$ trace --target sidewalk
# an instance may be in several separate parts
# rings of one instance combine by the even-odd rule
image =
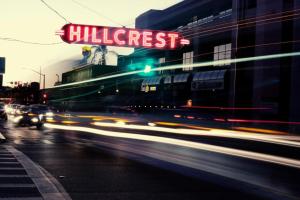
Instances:
[[[0,150],[0,200],[16,200],[20,199],[24,200],[51,200],[70,199],[68,195],[64,191],[59,183],[53,182],[53,178],[42,169],[34,163],[25,155],[21,152],[10,146],[5,145],[1,143]]]

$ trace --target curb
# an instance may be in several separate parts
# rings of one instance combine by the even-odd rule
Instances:
[[[6,146],[6,149],[15,156],[15,157],[22,165],[38,189],[44,200],[69,200],[71,199],[64,189],[58,182],[55,178],[50,175],[45,169],[41,168],[38,164],[34,163],[31,159],[21,152],[14,148],[10,146]]]

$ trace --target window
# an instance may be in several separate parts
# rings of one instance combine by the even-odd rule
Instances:
[[[158,62],[160,65],[161,67],[161,64],[165,63],[166,61],[165,57],[161,57],[163,58],[159,58]]]
[[[161,65],[163,64],[166,62],[166,58],[164,57],[162,57],[158,59],[158,62],[159,66],[163,66]],[[165,71],[161,70],[160,69],[159,74],[163,74],[163,72]]]
[[[185,65],[192,64],[193,64],[193,62],[194,52],[193,51],[189,52],[183,53],[183,64]],[[185,67],[184,65],[183,69],[183,71],[188,71],[193,70],[193,67]]]
[[[214,47],[214,61],[225,60],[231,59],[231,56],[232,44],[230,43],[226,44],[217,46]],[[228,65],[230,64],[223,62],[225,63],[220,63],[213,65],[216,66],[221,66]]]

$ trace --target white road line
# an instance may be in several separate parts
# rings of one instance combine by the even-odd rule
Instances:
[[[27,175],[1,175],[0,173],[0,178],[26,178],[30,176]]]
[[[19,162],[10,162],[10,161],[4,161],[2,162],[2,161],[0,162],[0,166],[1,164],[21,164]],[[0,159],[1,160],[1,159]]]
[[[12,160],[17,160],[14,158],[4,158],[6,157],[2,158],[0,156],[0,163],[5,162],[10,162]]]
[[[21,198],[15,197],[11,197],[13,198],[0,198],[0,200],[45,200],[43,198],[37,197],[19,197]]]
[[[0,170],[26,170],[24,168],[16,167],[0,167]]]
[[[22,188],[20,187],[24,188],[22,187],[30,188],[28,187],[32,188],[36,187],[35,184],[0,184],[0,188]]]

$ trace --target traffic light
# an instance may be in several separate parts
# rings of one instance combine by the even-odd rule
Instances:
[[[43,93],[42,96],[42,103],[45,104],[47,103],[48,98],[48,94],[47,93]]]
[[[154,59],[150,58],[145,58],[147,59],[144,59],[139,62],[133,63],[128,65],[128,70],[133,71],[141,71],[141,73],[139,73],[139,75],[144,76],[152,76],[154,73],[153,69],[156,63],[155,63]]]
[[[145,65],[144,72],[145,74],[146,72],[146,74],[151,72],[152,68],[153,67],[149,65]]]

